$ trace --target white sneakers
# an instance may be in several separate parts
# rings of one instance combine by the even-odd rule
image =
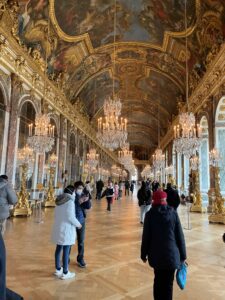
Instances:
[[[63,268],[62,268],[59,270],[56,269],[54,273],[55,276],[60,277],[63,275]]]
[[[60,278],[60,279],[65,280],[67,279],[71,279],[75,277],[75,273],[73,273],[69,271],[68,270],[67,274],[65,274],[63,273],[61,277]]]
[[[63,272],[63,268],[62,268],[59,270],[56,269],[54,273],[54,275],[63,280],[70,279],[74,278],[75,277],[75,273],[73,273],[69,271],[68,270],[67,274],[64,274]]]

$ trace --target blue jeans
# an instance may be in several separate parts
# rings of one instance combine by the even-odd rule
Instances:
[[[80,229],[77,228],[76,230],[77,232],[77,240],[78,250],[77,261],[80,262],[83,260],[84,256],[84,248],[85,232],[85,222],[82,223],[82,228]]]
[[[69,256],[71,246],[69,245],[58,245],[56,246],[55,255],[55,266],[57,270],[60,270],[61,268],[61,252],[63,249],[62,263],[63,261],[63,273],[66,274],[68,272]]]

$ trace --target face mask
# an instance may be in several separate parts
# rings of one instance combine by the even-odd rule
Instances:
[[[83,191],[82,189],[79,189],[75,192],[79,195],[81,195]]]

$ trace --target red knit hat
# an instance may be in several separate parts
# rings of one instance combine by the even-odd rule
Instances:
[[[153,205],[166,205],[166,201],[165,201],[167,197],[167,193],[159,189],[158,191],[157,189],[157,191],[153,193]]]

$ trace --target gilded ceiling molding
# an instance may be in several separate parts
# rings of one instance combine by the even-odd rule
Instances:
[[[0,26],[0,62],[1,66],[10,72],[17,74],[20,84],[25,83],[30,90],[40,98],[44,98],[52,107],[78,128],[86,135],[110,157],[114,161],[118,161],[117,157],[112,153],[106,149],[103,149],[96,137],[96,133],[93,127],[89,124],[89,120],[74,110],[73,106],[66,98],[62,91],[51,81],[45,78],[45,74],[40,69],[38,62],[33,60],[32,58],[26,50],[26,48],[22,48],[16,39],[12,35],[10,31],[11,26]],[[47,86],[44,92],[44,85],[45,79]],[[35,75],[36,80],[33,79]]]
[[[196,0],[196,19],[195,25],[187,29],[187,31],[175,32],[165,31],[162,46],[150,43],[140,42],[130,41],[132,42],[118,42],[114,44],[117,46],[122,46],[129,47],[129,45],[135,45],[138,47],[143,47],[155,49],[165,52],[168,46],[170,38],[182,38],[186,36],[186,35],[189,36],[195,30],[198,18],[199,18],[201,5],[201,0]],[[77,36],[71,36],[65,33],[60,27],[57,21],[55,14],[55,0],[49,0],[50,5],[50,9],[49,11],[51,20],[60,38],[68,42],[84,42],[87,46],[88,49],[90,53],[97,52],[103,50],[107,50],[110,46],[111,48],[111,44],[107,45],[99,46],[101,47],[93,48],[93,47],[89,34],[87,33]]]

